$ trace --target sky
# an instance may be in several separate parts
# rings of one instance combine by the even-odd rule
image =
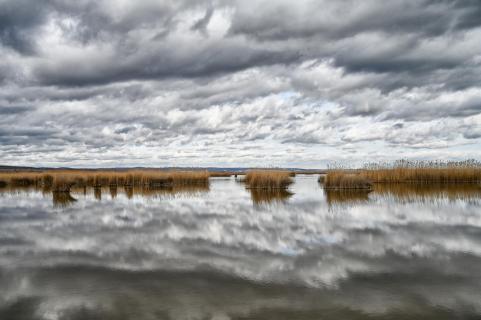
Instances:
[[[0,0],[0,164],[14,165],[96,167],[131,166],[242,166],[319,168],[334,164],[358,165],[365,162],[397,160],[401,158],[455,160],[481,157],[481,1],[477,0],[335,0],[238,0],[161,1],[157,0]]]

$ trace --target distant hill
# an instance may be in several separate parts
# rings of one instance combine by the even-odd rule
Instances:
[[[0,171],[20,171],[18,170],[35,171],[44,170],[44,168],[38,168],[23,166],[16,166],[0,165]]]

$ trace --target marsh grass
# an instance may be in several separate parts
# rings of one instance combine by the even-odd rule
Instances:
[[[362,170],[360,175],[376,183],[411,183],[424,184],[439,183],[443,184],[456,183],[476,183],[481,182],[481,168],[458,168],[455,167],[451,168],[402,168],[380,169],[376,169]]]
[[[400,160],[392,163],[373,163],[365,165],[363,169],[354,170],[352,169],[344,169],[330,170],[325,178],[324,184],[324,188],[355,189],[370,188],[373,183],[379,184],[384,183],[394,184],[399,183],[422,184],[477,184],[481,183],[481,163],[474,160],[470,160],[455,162],[429,161],[414,161]],[[322,178],[318,181],[322,183]]]
[[[341,171],[331,171],[327,173],[324,179],[324,189],[332,190],[343,189],[353,189],[372,190],[372,182],[367,178],[358,174],[348,173]]]
[[[376,183],[406,183],[429,184],[435,183],[438,184],[463,183],[481,183],[481,163],[474,160],[469,160],[456,162],[426,161],[414,161],[400,160],[391,164],[387,163],[371,164],[366,164],[359,174]]]
[[[249,189],[285,189],[294,182],[289,171],[275,170],[249,170],[246,175],[244,181]]]
[[[238,174],[237,172],[223,171],[211,171],[213,172],[209,172],[211,178],[212,177],[229,177],[233,175]]]
[[[108,186],[155,187],[165,187],[183,185],[208,185],[209,181],[209,173],[206,171],[185,171],[137,170],[116,171],[86,170],[51,170],[40,172],[0,172],[0,179],[2,184],[14,187],[31,186],[50,188],[54,191],[59,192],[67,192],[73,187],[93,187],[95,188]]]

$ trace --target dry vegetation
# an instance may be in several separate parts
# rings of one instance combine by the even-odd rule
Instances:
[[[244,180],[248,188],[255,189],[285,189],[294,182],[289,171],[273,170],[251,170],[247,172]]]
[[[20,187],[33,186],[45,188],[49,188],[55,192],[64,192],[68,191],[73,187],[92,187],[96,188],[108,186],[153,187],[165,187],[183,185],[207,185],[209,182],[209,173],[206,171],[179,171],[141,170],[111,171],[89,170],[52,170],[40,172],[6,172],[0,173],[0,180],[2,184],[14,187]]]
[[[470,160],[457,162],[449,162],[433,161],[429,162],[400,160],[393,163],[377,163],[365,165],[363,169],[355,170],[341,169],[329,171],[325,178],[324,184],[325,188],[338,189],[357,189],[370,188],[373,183],[401,183],[424,184],[442,184],[465,183],[481,183],[481,163],[474,160]],[[322,182],[321,178],[318,182]]]
[[[340,171],[331,171],[325,176],[324,181],[324,188],[327,189],[372,189],[372,184],[370,180],[358,174],[347,173]]]
[[[362,170],[361,175],[370,180],[377,183],[416,183],[420,184],[441,183],[476,183],[481,182],[481,167],[431,167],[433,168],[425,167],[398,167],[396,168],[386,168]]]

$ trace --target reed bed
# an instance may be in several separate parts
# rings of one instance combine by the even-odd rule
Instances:
[[[244,180],[248,188],[253,189],[285,189],[294,182],[289,171],[273,170],[251,170],[247,172]]]
[[[326,172],[326,170],[316,169],[309,170],[305,170],[301,169],[302,170],[295,170],[291,172],[294,172],[296,174],[308,175],[312,175],[325,174]]]
[[[429,161],[417,161],[399,160],[392,163],[371,163],[367,164],[361,169],[350,169],[340,168],[329,171],[325,178],[324,184],[325,188],[353,189],[370,188],[373,183],[390,183],[435,184],[477,184],[481,183],[481,163],[475,160],[468,160],[455,162]],[[322,182],[321,178],[318,182]]]
[[[8,172],[0,173],[0,178],[1,184],[14,187],[31,186],[50,188],[55,192],[67,192],[73,187],[93,187],[95,188],[109,186],[132,186],[163,187],[183,185],[208,185],[209,181],[209,173],[206,171],[174,171],[138,170],[116,171],[84,170],[51,170],[40,172]]]
[[[237,174],[237,172],[223,171],[210,171],[209,173],[210,177],[229,177],[233,175]]]
[[[477,183],[481,182],[481,168],[393,168],[391,169],[374,169],[364,170],[359,174],[376,183],[416,183],[420,184],[441,183]]]
[[[342,171],[331,171],[327,173],[324,179],[324,188],[333,190],[340,189],[359,189],[368,190],[372,189],[372,182],[367,178],[358,174],[346,173]]]
[[[481,183],[481,164],[474,160],[469,160],[457,162],[447,162],[433,161],[429,162],[421,161],[413,161],[401,160],[390,164],[369,164],[365,165],[363,170],[361,170],[360,175],[376,183],[406,183],[429,184],[435,183],[439,184],[462,183]]]

